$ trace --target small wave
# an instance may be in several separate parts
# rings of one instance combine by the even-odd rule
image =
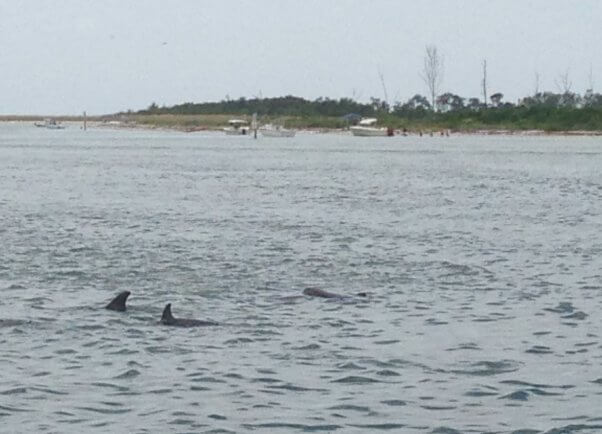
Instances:
[[[191,412],[181,411],[174,411],[173,413],[172,411],[172,416],[179,417],[191,417],[195,416],[195,414]]]
[[[458,347],[453,347],[446,350],[447,351],[456,351],[473,350],[477,350],[475,351],[481,350],[481,349],[478,344],[474,343],[463,343],[456,346]]]
[[[462,276],[473,276],[478,275],[482,273],[488,275],[494,275],[491,271],[484,267],[475,265],[458,264],[447,261],[443,261],[439,263],[439,268],[448,272],[443,274],[440,277]]]
[[[224,374],[224,378],[233,378],[236,380],[244,380],[245,377],[241,376],[243,375],[238,374],[235,372],[229,372],[231,373]]]
[[[2,410],[7,411],[12,413],[19,412],[29,412],[33,410],[8,406],[2,405],[0,405],[0,410]]]
[[[117,379],[123,379],[134,378],[140,375],[140,373],[139,371],[134,369],[131,369],[115,377],[112,378]]]
[[[293,384],[287,383],[288,384],[281,385],[277,385],[267,386],[268,389],[276,390],[280,389],[281,390],[288,390],[297,392],[314,391],[318,391],[323,392],[327,390],[325,389],[308,388],[300,386],[297,386]]]
[[[602,288],[602,286],[590,285],[585,285],[581,286],[581,289],[586,290],[601,290]]]
[[[428,410],[440,411],[449,410],[453,410],[457,408],[456,406],[437,406],[431,405],[433,406],[426,405],[422,405],[421,408]]]
[[[132,350],[128,348],[124,348],[117,351],[107,353],[110,355],[131,355],[139,353],[140,352],[136,350]]]
[[[343,364],[337,366],[338,369],[349,370],[365,370],[366,368],[351,362]]]
[[[87,324],[79,326],[79,329],[88,331],[92,331],[101,330],[105,329],[105,326],[100,324]]]
[[[62,419],[58,422],[70,424],[72,425],[81,424],[90,421],[87,419],[82,418],[79,418],[75,419]]]
[[[192,391],[210,391],[211,389],[207,387],[201,386],[196,386],[194,385],[189,388]]]
[[[173,391],[173,390],[169,388],[165,388],[163,389],[158,389],[150,390],[148,393],[160,395],[169,393]]]
[[[27,321],[11,319],[0,319],[0,327],[13,327],[25,324],[27,323]]]
[[[542,310],[555,313],[565,314],[564,313],[568,314],[572,313],[575,309],[572,304],[573,303],[567,302],[560,302],[556,307],[552,308],[545,308]]]
[[[60,391],[43,387],[31,387],[31,390],[35,390],[36,391],[41,392],[52,395],[67,395],[70,393],[66,392]]]
[[[596,341],[592,342],[587,342],[577,343],[576,342],[575,347],[584,347],[593,346],[597,344],[599,342],[595,342]]]
[[[75,253],[87,251],[93,251],[95,250],[87,246],[77,246],[69,249],[69,251]]]
[[[281,382],[281,380],[273,378],[265,377],[258,377],[260,378],[256,378],[252,379],[252,382],[267,383],[276,383]]]
[[[7,395],[22,394],[27,392],[27,388],[23,387],[18,387],[16,388],[10,389],[0,392],[0,395]]]
[[[254,342],[254,340],[250,338],[241,337],[239,338],[235,338],[224,341],[224,345],[241,344]]]
[[[177,418],[168,422],[168,424],[173,425],[192,425],[196,422],[192,421],[194,420],[181,418]]]
[[[76,354],[78,352],[72,349],[59,349],[54,352],[54,353],[58,355]]]
[[[313,343],[315,344],[309,344],[305,346],[297,347],[293,347],[294,350],[316,350],[321,349],[321,346],[318,344]]]
[[[194,378],[190,381],[197,383],[199,382],[204,383],[226,383],[226,381],[218,378],[206,376]]]
[[[548,392],[544,390],[542,390],[538,388],[531,388],[527,390],[534,395],[545,396],[555,396],[562,395],[561,393],[553,392]]]
[[[505,360],[499,361],[482,361],[472,364],[469,369],[463,370],[454,370],[450,372],[461,374],[479,376],[490,376],[517,371],[520,368],[517,362]]]
[[[527,391],[521,390],[520,391],[516,391],[512,393],[500,397],[500,399],[506,399],[523,401],[527,401],[529,397],[529,393]]]
[[[561,427],[551,429],[545,432],[545,434],[568,434],[580,431],[589,431],[602,430],[602,425],[595,425],[577,424],[572,425],[568,425]]]
[[[478,389],[472,389],[464,394],[464,396],[475,397],[480,397],[493,396],[498,395],[498,393],[493,391],[489,391]]]
[[[570,319],[583,320],[587,318],[588,316],[589,315],[581,311],[578,311],[571,314],[560,317],[563,319]]]
[[[350,424],[349,426],[357,428],[361,428],[371,430],[391,430],[404,428],[405,426],[404,424],[394,423],[384,423],[382,424]]]
[[[62,270],[57,272],[56,271],[56,276],[65,277],[82,277],[86,276],[86,272],[79,270]]]
[[[335,383],[356,384],[361,384],[378,383],[379,381],[368,377],[358,376],[349,376],[334,380],[331,382]]]
[[[399,376],[401,375],[397,372],[392,370],[381,370],[376,372],[376,374],[380,376]]]
[[[506,399],[522,401],[527,401],[530,395],[545,396],[556,396],[561,395],[560,393],[550,392],[535,388],[529,388],[531,389],[520,390],[510,393],[499,398],[502,399]]]
[[[330,410],[346,410],[360,412],[370,412],[371,410],[370,408],[365,406],[349,405],[337,405],[327,408]]]
[[[375,341],[374,344],[379,345],[388,345],[395,344],[400,342],[401,341],[397,339],[393,339],[391,340]]]
[[[301,430],[304,432],[329,431],[334,431],[343,427],[339,425],[308,425],[292,423],[278,422],[270,422],[272,423],[248,424],[242,425],[248,429],[276,429],[280,428],[287,429],[294,429]]]
[[[158,354],[167,353],[171,353],[172,351],[169,347],[159,346],[150,346],[146,348],[146,351],[152,354]]]
[[[516,380],[504,380],[499,383],[504,384],[520,386],[532,388],[543,389],[549,388],[570,389],[576,387],[573,385],[551,385],[532,383]]]
[[[479,322],[483,323],[488,322],[494,322],[499,320],[503,318],[480,317],[472,319],[473,322]]]
[[[393,400],[385,400],[380,402],[383,403],[383,404],[391,406],[404,406],[408,404],[406,402],[402,400],[395,399]]]
[[[509,434],[538,434],[542,432],[540,430],[528,429],[520,429],[513,431]]]
[[[549,347],[536,345],[532,347],[525,351],[525,353],[534,354],[552,354],[553,352]]]
[[[91,385],[95,387],[108,388],[114,389],[121,392],[127,392],[130,388],[126,387],[109,383],[98,382],[91,383]]]
[[[432,433],[430,434],[461,434],[462,432],[452,428],[446,427],[439,427],[430,432]]]

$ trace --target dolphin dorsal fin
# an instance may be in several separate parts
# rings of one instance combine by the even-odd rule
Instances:
[[[106,309],[123,312],[124,311],[126,311],[126,301],[130,294],[130,292],[128,291],[123,291],[117,295],[106,307]]]
[[[174,320],[174,317],[172,316],[171,309],[171,303],[168,303],[165,307],[163,311],[161,321],[165,322],[169,322]]]

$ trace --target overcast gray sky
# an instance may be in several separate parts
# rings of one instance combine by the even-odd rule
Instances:
[[[169,105],[190,101],[195,102],[257,96],[269,97],[290,94],[312,99],[322,96],[333,98],[352,97],[366,101],[371,96],[384,98],[378,71],[382,72],[391,102],[427,92],[420,75],[426,44],[435,44],[446,59],[442,92],[450,91],[465,97],[480,96],[481,64],[487,58],[489,94],[499,91],[511,102],[534,91],[536,71],[540,76],[540,89],[558,91],[559,76],[568,72],[574,91],[582,94],[590,82],[590,66],[595,90],[602,89],[602,0],[258,0],[220,1],[184,0],[101,0],[0,0],[0,114],[78,114],[85,110],[94,115],[147,107],[152,102]]]

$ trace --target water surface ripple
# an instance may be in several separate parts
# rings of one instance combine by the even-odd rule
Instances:
[[[602,139],[585,137],[403,137],[365,139],[339,135],[300,134],[291,140],[235,138],[215,134],[67,129],[53,132],[18,123],[0,125],[0,346],[0,419],[6,432],[302,432],[533,433],[600,432],[602,428],[602,270]],[[218,320],[220,327],[181,329],[158,325],[162,307],[171,301],[175,317]],[[297,296],[308,285],[343,294],[368,293],[366,299],[323,300]],[[132,290],[127,313],[109,312],[101,308],[119,291]]]

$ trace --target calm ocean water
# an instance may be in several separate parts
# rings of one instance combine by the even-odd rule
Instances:
[[[469,432],[602,433],[602,137],[434,137],[354,138],[350,136],[299,134],[295,139],[249,139],[216,134],[68,129],[54,132],[22,124],[0,124],[0,432],[353,432],[464,433]],[[171,301],[175,316],[220,321],[219,327],[180,329],[158,325],[162,307]],[[369,292],[367,299],[332,301],[307,298],[287,299],[310,285],[343,294]],[[127,313],[109,312],[102,307],[121,290],[132,290]]]

